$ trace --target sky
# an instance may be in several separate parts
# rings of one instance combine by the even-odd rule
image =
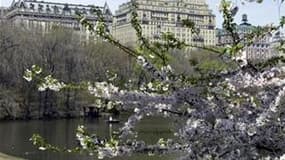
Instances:
[[[236,22],[239,23],[241,22],[241,15],[245,13],[248,14],[248,18],[249,22],[250,23],[254,25],[264,25],[273,23],[277,23],[279,19],[278,8],[277,2],[273,2],[273,0],[267,0],[262,4],[251,3],[247,3],[243,6],[239,1],[241,0],[233,0],[239,7],[239,11],[237,15],[236,16]],[[117,9],[119,5],[125,2],[130,1],[128,0],[43,0],[46,1],[57,2],[68,3],[83,4],[102,5],[106,2],[107,2],[113,12]],[[221,27],[222,21],[222,17],[221,15],[218,11],[218,5],[220,1],[221,0],[207,0],[210,7],[213,11],[216,16],[217,27]],[[11,4],[12,0],[0,0],[0,6],[4,6],[7,7]],[[281,15],[285,16],[285,4],[283,4],[281,11]]]

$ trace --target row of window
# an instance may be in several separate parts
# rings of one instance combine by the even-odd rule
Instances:
[[[193,1],[193,0],[187,3],[184,3],[180,1],[174,2],[176,1],[171,2],[170,0],[170,2],[154,1],[140,1],[139,5],[140,4],[146,5],[150,6],[153,5],[167,7],[181,7],[193,9],[200,9],[201,7],[205,7],[206,5],[206,4],[200,1]]]
[[[63,5],[65,6],[60,6],[54,5],[52,6],[48,4],[44,5],[45,4],[39,4],[38,3],[37,8],[34,3],[30,3],[28,8],[23,2],[19,5],[20,9],[35,12],[35,11],[40,12],[50,13],[57,14],[73,14],[80,13],[88,15],[96,15],[92,9],[90,8],[77,8],[79,7],[71,8],[68,5],[68,4]]]

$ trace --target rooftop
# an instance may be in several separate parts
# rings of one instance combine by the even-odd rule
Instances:
[[[19,9],[24,12],[31,12],[35,13],[36,12],[40,13],[53,14],[64,14],[66,13],[72,15],[77,14],[75,13],[80,12],[86,15],[94,15],[93,8],[93,7],[97,7],[101,9],[102,10],[104,15],[107,15],[112,16],[111,10],[106,2],[104,6],[85,5],[79,4],[64,3],[52,2],[45,1],[29,0],[13,0],[13,1],[8,9],[10,11],[17,9]]]

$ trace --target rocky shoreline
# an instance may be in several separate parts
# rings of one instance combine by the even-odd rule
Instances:
[[[28,105],[22,102],[17,101],[13,99],[11,100],[9,96],[1,97],[0,95],[0,121],[11,120],[28,120],[51,119],[61,119],[84,118],[97,118],[101,116],[103,114],[113,114],[118,115],[119,111],[115,109],[106,111],[98,108],[97,109],[96,105],[85,103],[83,104],[76,102],[71,106],[68,108],[62,105],[58,104],[51,104],[51,108],[50,106],[49,109],[46,109],[39,104],[37,103],[28,104]]]
[[[24,159],[12,156],[5,154],[0,152],[0,160],[24,160]]]
[[[1,107],[0,105],[0,123],[1,121],[26,120],[41,120],[60,119],[65,119],[84,118],[89,118],[93,119],[94,118],[98,118],[102,116],[106,116],[108,117],[111,115],[116,116],[120,114],[120,111],[108,111],[110,112],[102,111],[98,110],[100,109],[86,110],[80,110],[80,108],[76,108],[76,110],[72,111],[67,111],[57,110],[52,113],[51,116],[45,116],[41,113],[37,112],[38,111],[31,112],[29,116],[26,116],[20,108],[14,107],[12,108],[15,109],[12,114],[5,114],[5,112],[2,112]]]

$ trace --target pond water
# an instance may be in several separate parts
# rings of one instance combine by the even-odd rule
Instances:
[[[59,120],[54,120],[16,121],[8,121],[0,122],[0,152],[20,157],[31,160],[77,160],[82,159],[87,160],[96,159],[96,157],[90,157],[92,156],[73,154],[55,153],[44,151],[40,151],[32,145],[29,139],[35,132],[47,139],[49,143],[64,147],[71,148],[77,146],[77,142],[75,139],[75,131],[78,125],[85,125],[91,133],[96,133],[96,134],[107,138],[110,134],[110,128],[115,131],[126,120],[127,116],[120,116],[121,123],[112,125],[112,128],[106,123],[105,118],[102,118],[90,120],[79,119]],[[160,137],[163,138],[172,138],[173,134],[171,130],[172,127],[170,121],[167,119],[156,117],[149,117],[144,120],[138,125],[137,129],[139,132],[139,139],[144,140],[149,143],[156,143]],[[113,158],[115,160],[168,160],[175,159],[175,155],[153,156],[149,156],[142,154],[136,154],[129,157]]]

